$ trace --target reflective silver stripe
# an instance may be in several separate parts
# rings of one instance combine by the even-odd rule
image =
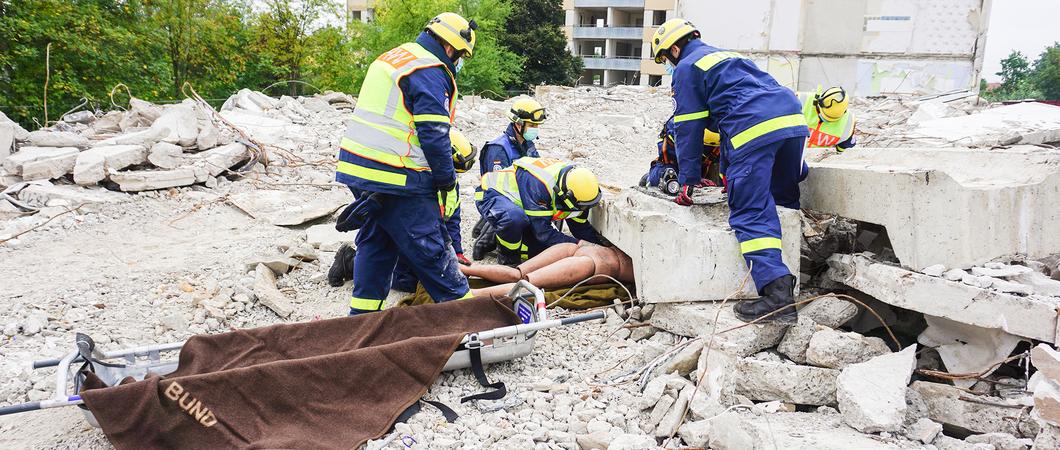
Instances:
[[[443,26],[452,32],[462,40],[466,44],[470,47],[470,42],[469,42],[461,35],[460,31],[457,30],[450,25],[444,22],[438,21],[440,22],[435,22]]]
[[[407,132],[411,131],[407,124],[402,123],[390,117],[381,115],[362,109],[355,109],[353,115],[369,123],[385,127],[398,129]]]
[[[499,192],[521,208],[522,202],[517,189],[513,192],[512,186],[515,181],[514,172],[504,171],[495,171],[486,174],[485,185],[486,189],[491,189]]]
[[[543,182],[550,191],[555,188],[558,182],[558,178],[549,171],[547,169],[539,167],[534,164],[524,161],[520,161],[522,158],[520,160],[516,160],[512,165],[528,171],[539,180]],[[552,164],[563,164],[558,162]]]
[[[399,78],[410,73],[415,70],[426,66],[437,65],[444,65],[440,60],[431,58],[418,58],[407,63],[391,74],[393,85],[388,97],[385,115],[389,117],[393,117],[401,103],[402,94],[398,82]]]
[[[399,139],[383,131],[354,119],[350,121],[344,136],[368,148],[393,154],[402,157],[406,157],[421,167],[430,167],[421,147]]]

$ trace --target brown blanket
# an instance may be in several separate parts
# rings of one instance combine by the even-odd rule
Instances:
[[[118,386],[107,388],[92,375],[81,396],[116,449],[176,448],[187,449],[245,448],[298,448],[313,449],[354,448],[385,433],[400,413],[426,393],[465,334],[519,323],[508,305],[487,297],[398,309],[359,316],[236,331],[222,334],[193,336],[180,351],[178,370],[166,376],[152,375],[142,381],[125,380]]]
[[[545,291],[546,302],[553,307],[558,307],[566,309],[589,309],[613,304],[613,299],[619,299],[624,302],[630,301],[625,289],[616,283],[606,283],[604,284],[584,285],[574,289],[566,288],[561,288]],[[417,286],[416,292],[411,295],[400,300],[397,306],[409,306],[434,303],[421,284]],[[490,286],[490,282],[472,277],[469,281],[472,288],[480,288]],[[556,305],[551,305],[562,297],[564,297]]]

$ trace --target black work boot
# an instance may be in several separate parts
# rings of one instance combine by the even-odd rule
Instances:
[[[480,217],[473,227],[471,235],[473,239],[477,239],[480,235],[483,228],[487,222],[485,218]]]
[[[354,260],[356,250],[352,248],[347,244],[342,244],[336,253],[334,261],[328,273],[328,282],[331,287],[340,287],[348,280],[353,280]]]
[[[501,247],[498,250],[498,264],[505,265],[511,267],[515,267],[522,263],[522,258],[519,250],[512,250]]]
[[[790,325],[797,322],[797,311],[794,305],[794,289],[796,280],[793,275],[785,275],[766,285],[762,292],[762,296],[756,300],[744,300],[733,306],[736,317],[745,322],[750,322],[775,311],[779,311],[755,323],[774,323]]]
[[[494,250],[497,246],[495,229],[492,223],[487,221],[480,231],[479,235],[475,241],[472,252],[472,259],[477,261],[482,259],[490,252]]]

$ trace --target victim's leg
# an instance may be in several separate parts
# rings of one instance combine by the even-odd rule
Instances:
[[[502,265],[492,265],[480,264],[460,267],[465,276],[474,276],[495,283],[510,283],[518,281],[521,274],[527,274],[561,260],[574,254],[577,249],[577,244],[571,243],[563,243],[548,248],[536,256],[514,268]]]
[[[526,275],[528,281],[533,285],[542,289],[552,289],[570,287],[594,275],[596,271],[596,264],[592,257],[584,256],[573,256],[564,258],[530,273]],[[514,282],[491,287],[473,290],[473,295],[492,295],[499,296],[507,294],[514,285]],[[604,278],[591,280],[586,284],[597,284],[609,282]]]

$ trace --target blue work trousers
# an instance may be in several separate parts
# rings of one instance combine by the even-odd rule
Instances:
[[[492,190],[486,191],[482,200],[476,202],[476,206],[482,217],[494,225],[498,238],[510,243],[520,243],[526,248],[523,252],[529,259],[548,247],[536,238],[529,218],[524,210],[502,194]]]
[[[450,247],[446,245],[443,235],[446,231],[439,217],[437,198],[384,195],[380,198],[381,208],[366,220],[356,237],[357,253],[355,257],[353,279],[354,283],[350,315],[382,309],[382,303],[390,291],[392,276],[399,258],[404,261],[434,301],[441,302],[464,298],[470,292],[466,277],[459,270],[459,265]],[[353,304],[364,305],[374,300],[378,301],[378,307],[357,308]]]
[[[759,292],[769,283],[791,273],[783,262],[780,242],[781,228],[776,205],[794,209],[799,209],[799,182],[806,176],[806,167],[802,159],[805,137],[797,137],[783,140],[755,148],[732,151],[724,155],[730,213],[729,222],[741,244],[741,250],[747,264],[751,267],[752,277]]]

